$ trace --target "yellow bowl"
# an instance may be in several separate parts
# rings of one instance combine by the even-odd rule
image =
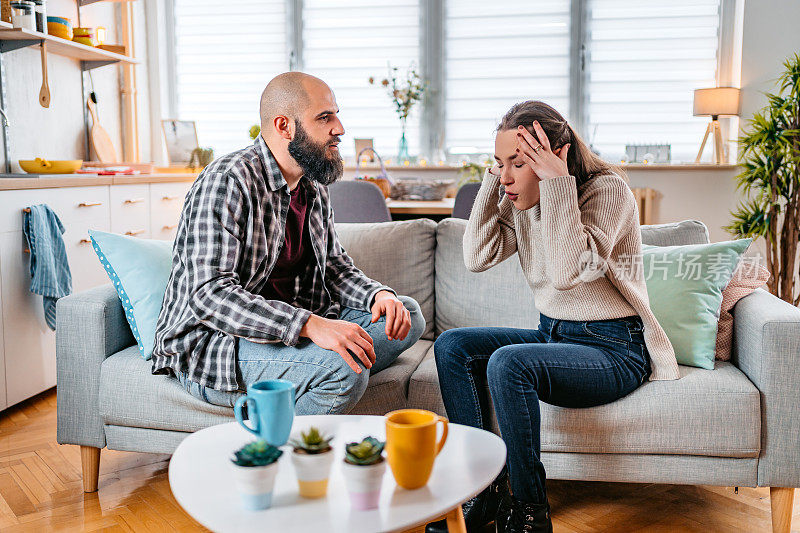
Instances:
[[[64,24],[49,21],[47,24],[48,26],[48,34],[54,36],[71,41],[73,38],[73,32],[72,27]]]
[[[37,158],[34,160],[19,160],[19,165],[25,172],[35,174],[69,174],[73,173],[81,167],[83,160],[48,160]]]

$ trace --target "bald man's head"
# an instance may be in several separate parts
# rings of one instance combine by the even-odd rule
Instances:
[[[269,82],[262,95],[260,104],[261,126],[261,136],[276,159],[284,175],[306,176],[310,179],[327,185],[342,175],[342,163],[338,147],[345,129],[337,115],[339,111],[333,92],[328,85],[318,78],[299,72],[287,72],[277,76]]]
[[[277,76],[270,81],[262,93],[260,103],[260,114],[262,130],[266,128],[277,116],[285,116],[298,121],[303,111],[309,106],[309,94],[312,89],[325,89],[330,90],[322,80],[311,75],[300,72],[287,72]]]

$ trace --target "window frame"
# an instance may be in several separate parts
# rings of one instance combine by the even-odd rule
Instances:
[[[443,145],[445,137],[446,110],[445,77],[445,0],[420,0],[420,62],[421,74],[428,82],[428,90],[422,104],[420,122],[421,156],[437,158],[446,153],[447,147]],[[570,116],[566,118],[583,139],[587,139],[588,104],[586,59],[588,38],[587,9],[587,0],[572,0],[570,11]],[[737,86],[735,62],[737,57],[737,44],[741,37],[736,30],[737,14],[743,0],[720,0],[719,25],[716,78],[718,86]],[[165,0],[165,15],[160,31],[166,44],[165,73],[159,79],[165,79],[167,87],[167,98],[161,114],[168,118],[174,117],[178,107],[177,81],[175,65],[177,65],[174,24],[174,0]],[[303,0],[285,0],[287,7],[287,49],[289,53],[288,62],[291,70],[303,70]],[[738,123],[736,117],[721,119],[724,137],[728,138],[727,131],[733,131]],[[159,68],[158,64],[150,68]]]

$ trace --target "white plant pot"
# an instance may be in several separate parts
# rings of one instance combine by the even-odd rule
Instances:
[[[261,510],[271,507],[273,489],[278,468],[278,463],[277,461],[269,465],[263,466],[240,466],[232,463],[235,481],[240,497],[241,504],[245,509],[252,510]]]
[[[380,496],[380,492],[384,474],[386,471],[386,461],[384,460],[376,464],[366,466],[354,465],[343,461],[342,469],[345,480],[345,484],[349,493],[352,507],[357,510],[365,510],[377,508]]]
[[[291,459],[294,466],[298,482],[300,496],[307,498],[317,498],[324,497],[327,492],[327,487],[334,455],[332,449],[326,452],[318,454],[312,454],[300,453],[293,451],[291,455]]]

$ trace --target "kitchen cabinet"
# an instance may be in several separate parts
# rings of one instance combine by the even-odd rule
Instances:
[[[151,232],[152,238],[162,240],[174,240],[185,197],[192,183],[165,183],[151,184],[150,191],[150,200],[152,208],[151,225]]]
[[[56,385],[55,333],[48,328],[44,319],[42,297],[30,292],[30,256],[22,230],[23,208],[38,204],[47,204],[56,212],[65,228],[63,237],[73,280],[73,293],[110,282],[97,258],[88,235],[90,229],[125,234],[139,238],[173,240],[185,196],[192,182],[164,182],[15,190],[0,190],[0,279],[0,410],[16,404]]]
[[[27,244],[22,231],[0,233],[0,286],[2,290],[2,306],[4,369],[7,406],[13,405],[55,385],[56,381],[55,348],[55,334],[45,324],[42,297],[32,294],[29,290],[31,280],[28,255],[25,251]]]
[[[136,184],[134,185],[118,185],[110,187],[111,227],[110,232],[143,238],[149,238],[151,234],[150,225],[150,184]]]
[[[4,336],[3,305],[2,291],[0,291],[0,412],[8,406],[5,375]],[[2,265],[0,265],[0,278],[2,278]]]

